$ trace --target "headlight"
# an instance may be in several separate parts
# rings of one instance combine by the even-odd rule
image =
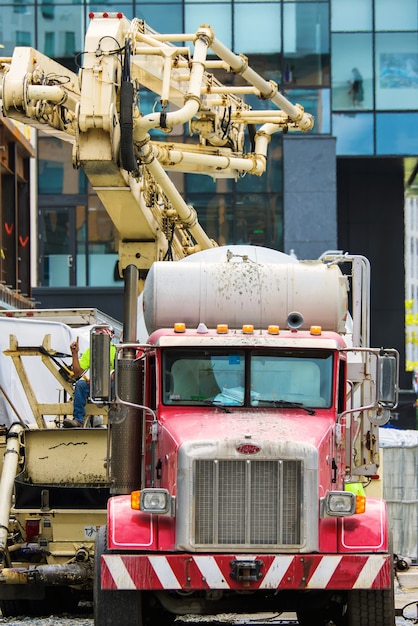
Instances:
[[[342,491],[333,491],[328,493],[323,500],[324,512],[325,516],[338,517],[353,515],[356,509],[356,498],[354,493]]]
[[[147,513],[160,514],[166,514],[171,513],[171,497],[168,491],[164,489],[156,489],[151,488],[147,489],[141,490],[140,495],[140,510]]]

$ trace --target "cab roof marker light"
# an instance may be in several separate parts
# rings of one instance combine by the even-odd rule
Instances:
[[[278,325],[269,325],[268,328],[268,334],[273,335],[278,335],[280,331],[280,329]]]
[[[97,12],[89,12],[88,16],[90,19],[99,18],[115,18],[122,19],[124,15],[122,12],[105,12],[101,13]]]
[[[244,324],[242,327],[242,333],[245,334],[253,334],[254,332],[254,326],[251,324]]]
[[[322,333],[322,327],[317,325],[312,325],[310,328],[310,334],[313,335],[321,335]]]
[[[173,328],[175,333],[184,333],[186,329],[186,326],[184,322],[175,322]]]
[[[216,330],[218,334],[227,334],[229,330],[228,326],[229,325],[225,324],[220,323],[222,324],[217,324]]]

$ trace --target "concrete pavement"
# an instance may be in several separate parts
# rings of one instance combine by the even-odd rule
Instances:
[[[418,566],[414,565],[404,572],[397,572],[395,582],[395,603],[396,615],[401,615],[405,617],[418,619]],[[406,609],[404,608],[408,605],[411,605]]]

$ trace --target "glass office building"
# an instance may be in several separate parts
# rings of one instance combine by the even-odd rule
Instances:
[[[81,61],[89,11],[122,11],[129,19],[135,16],[145,20],[158,32],[194,32],[201,23],[210,23],[219,39],[233,50],[247,54],[252,66],[265,77],[276,81],[291,101],[300,103],[315,116],[315,134],[336,137],[336,156],[372,156],[415,155],[418,151],[418,7],[416,0],[398,0],[395,12],[390,0],[271,1],[233,0],[214,2],[184,1],[95,3],[84,0],[15,0],[11,2],[3,0],[0,25],[4,56],[11,54],[15,45],[32,46],[74,70]],[[100,286],[120,284],[115,271],[117,236],[103,208],[81,172],[72,169],[70,148],[65,143],[40,135],[38,142],[39,166],[38,180],[39,262],[36,281],[38,286]],[[246,242],[284,249],[282,138],[275,136],[271,146],[268,173],[263,178],[247,177],[237,182],[214,182],[208,177],[185,176],[177,181],[187,201],[194,205],[207,232],[220,243]]]
[[[33,46],[75,71],[81,62],[89,11],[121,11],[130,19],[137,16],[161,33],[194,32],[202,22],[212,26],[218,39],[238,53],[246,53],[252,66],[266,78],[276,81],[292,102],[298,102],[316,117],[315,129],[307,138],[275,136],[269,148],[270,157],[266,174],[260,178],[248,176],[237,182],[213,180],[204,176],[176,175],[176,183],[188,203],[193,204],[206,231],[220,243],[247,242],[295,252],[300,257],[316,254],[325,247],[350,247],[352,252],[362,252],[380,267],[383,253],[370,247],[371,237],[376,230],[381,245],[389,234],[381,232],[383,215],[389,216],[390,237],[400,237],[399,256],[403,265],[403,221],[394,223],[394,211],[403,212],[403,158],[418,155],[418,0],[348,0],[214,0],[166,0],[94,3],[87,0],[2,0],[0,35],[4,55],[10,55],[15,45]],[[44,295],[47,288],[121,286],[119,275],[114,271],[117,258],[117,235],[105,211],[81,171],[72,170],[70,146],[38,134],[38,219],[39,243],[36,283]],[[306,174],[297,170],[300,166],[311,170],[311,183],[298,194],[297,189]],[[307,245],[317,229],[323,232],[325,223],[330,231],[321,239],[319,233],[316,247]],[[356,220],[365,226],[356,230]]]

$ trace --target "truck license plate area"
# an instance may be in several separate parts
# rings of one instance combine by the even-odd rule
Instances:
[[[234,580],[239,581],[257,581],[262,577],[261,568],[263,565],[263,561],[258,559],[254,560],[232,560],[230,564],[232,570],[230,575]]]

